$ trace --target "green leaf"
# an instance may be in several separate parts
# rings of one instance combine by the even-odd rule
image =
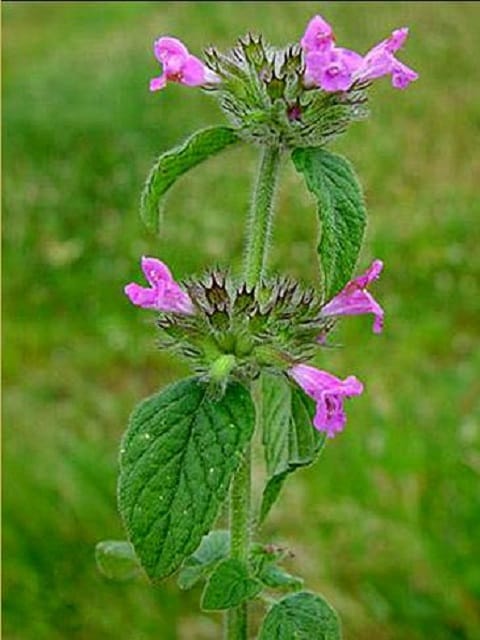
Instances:
[[[233,608],[239,605],[243,602],[254,598],[262,589],[262,584],[259,580],[250,577],[247,566],[237,559],[227,559],[218,564],[207,582],[202,598],[201,606],[203,610],[221,610]]]
[[[148,176],[141,196],[140,213],[144,223],[152,232],[158,232],[160,224],[160,214],[162,198],[174,182],[187,171],[238,140],[237,134],[231,128],[224,126],[214,126],[196,132],[181,145],[164,153],[157,159]]]
[[[297,170],[304,174],[307,187],[317,199],[321,224],[321,234],[318,249],[323,273],[326,299],[330,298],[341,290],[353,274],[361,247],[366,223],[366,210],[362,190],[352,166],[345,158],[321,148],[300,148],[293,151],[292,158]]]
[[[197,548],[204,534],[209,531],[226,496],[231,478],[239,463],[246,445],[252,436],[255,418],[253,405],[250,394],[241,384],[234,382],[227,385],[223,396],[219,399],[213,398],[208,383],[198,378],[190,378],[171,385],[161,392],[142,402],[133,412],[121,448],[118,494],[119,508],[130,539],[143,566],[150,578],[160,579],[173,573],[187,556]]]
[[[341,640],[340,624],[336,612],[321,596],[308,592],[300,592],[285,597],[272,607],[263,621],[258,640],[319,640]]]
[[[95,557],[98,569],[108,579],[120,581],[127,581],[136,577],[141,574],[141,568],[132,545],[126,541],[107,540],[97,543],[95,550]]]
[[[309,465],[317,458],[325,443],[325,435],[314,428],[312,422],[315,411],[315,404],[301,389],[290,384],[286,377],[263,372],[261,377],[263,441],[267,468],[269,478],[264,490],[260,512],[260,522],[263,522],[277,498],[287,476],[298,468]]]
[[[260,581],[266,586],[273,589],[297,590],[302,588],[304,582],[302,578],[290,574],[280,567],[274,564],[267,564],[262,570],[259,576]]]
[[[228,556],[230,549],[230,532],[227,530],[214,530],[204,537],[200,545],[193,555],[186,559],[179,573],[177,581],[178,586],[184,590],[192,588],[200,579],[205,578],[217,563]]]

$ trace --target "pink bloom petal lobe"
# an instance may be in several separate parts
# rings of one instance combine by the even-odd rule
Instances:
[[[343,403],[345,399],[363,393],[363,384],[355,376],[349,376],[344,380],[337,378],[331,374],[308,365],[299,364],[290,369],[288,373],[299,385],[316,403],[316,413],[313,420],[313,425],[317,430],[325,432],[328,437],[333,437],[345,427],[346,419]]]

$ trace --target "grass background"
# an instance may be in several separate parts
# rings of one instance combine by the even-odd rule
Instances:
[[[374,256],[383,258],[387,267],[374,291],[388,313],[382,337],[371,335],[369,318],[346,319],[337,336],[344,348],[330,351],[318,362],[339,376],[354,373],[366,383],[366,393],[350,404],[348,429],[328,447],[318,464],[291,479],[262,536],[291,546],[297,555],[289,567],[304,574],[308,588],[323,592],[342,613],[346,640],[472,640],[480,638],[480,502],[479,351],[480,206],[478,197],[480,112],[479,54],[480,6],[472,2],[81,2],[4,2],[3,12],[4,314],[4,528],[4,637],[8,640],[163,640],[220,638],[220,619],[197,612],[199,592],[179,593],[173,579],[160,586],[109,583],[96,573],[93,552],[97,540],[123,537],[115,502],[118,442],[134,403],[188,370],[155,348],[151,316],[130,306],[121,291],[125,282],[139,279],[139,255],[160,255],[180,277],[214,263],[240,265],[248,192],[256,162],[254,148],[233,148],[186,176],[170,196],[162,238],[148,237],[138,218],[138,195],[154,156],[198,128],[223,120],[214,102],[198,90],[173,85],[160,94],[148,94],[148,79],[158,71],[150,45],[159,34],[173,34],[186,41],[195,54],[211,42],[225,48],[248,29],[261,30],[274,45],[298,39],[309,17],[319,12],[334,24],[340,42],[363,51],[398,26],[410,25],[411,36],[402,59],[419,71],[421,79],[406,92],[396,92],[383,80],[372,89],[372,119],[356,125],[333,147],[353,160],[365,187],[371,218],[361,268]],[[311,283],[318,276],[313,242],[317,227],[312,199],[291,167],[283,167],[271,265]]]

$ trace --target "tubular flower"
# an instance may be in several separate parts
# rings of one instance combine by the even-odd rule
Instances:
[[[155,56],[164,69],[160,76],[153,78],[150,82],[150,91],[156,91],[162,89],[166,86],[168,81],[175,82],[189,86],[200,86],[220,81],[218,76],[206,67],[201,60],[190,54],[187,48],[180,40],[170,37],[162,37],[154,42],[154,50]]]
[[[408,35],[408,28],[403,28],[392,31],[391,36],[374,47],[367,53],[363,60],[362,64],[356,72],[356,79],[364,81],[372,80],[385,75],[391,75],[392,79],[392,84],[395,88],[402,89],[406,88],[408,84],[418,78],[418,74],[395,58],[394,53],[402,47],[406,40]]]
[[[402,89],[406,88],[410,83],[418,78],[418,74],[413,70],[396,59],[394,55],[404,44],[408,35],[408,28],[395,29],[390,37],[373,47],[364,57],[353,51],[335,46],[335,42],[332,29],[323,18],[317,16],[309,22],[301,43],[305,58],[305,75],[304,79],[307,86],[319,86],[326,92],[347,91],[356,82],[367,82],[386,75],[390,75],[392,79],[392,84],[395,88]]]
[[[132,303],[143,308],[152,309],[167,312],[174,312],[182,314],[190,314],[194,313],[194,309],[191,299],[174,280],[168,267],[158,259],[147,257],[143,257],[141,263],[142,269],[146,279],[151,287],[144,287],[135,283],[131,283],[125,286],[124,291]]]
[[[288,373],[297,383],[316,403],[316,413],[313,420],[313,425],[317,430],[325,432],[329,438],[333,437],[344,428],[346,421],[346,416],[343,405],[344,399],[352,396],[359,395],[363,392],[363,385],[355,376],[349,376],[343,381],[328,373],[307,365],[299,364],[290,369]]]
[[[383,327],[384,313],[382,308],[367,290],[367,286],[378,277],[383,268],[383,262],[380,260],[375,260],[364,274],[352,280],[333,298],[321,309],[321,316],[357,315],[367,313],[374,313],[373,333],[380,333]]]

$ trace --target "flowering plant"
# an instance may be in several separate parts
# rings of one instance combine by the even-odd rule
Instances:
[[[322,351],[340,316],[372,313],[374,333],[382,331],[384,311],[367,289],[384,267],[378,258],[361,276],[353,277],[364,234],[367,214],[361,188],[348,160],[327,150],[326,144],[367,113],[368,90],[372,81],[388,74],[395,88],[404,89],[418,75],[394,56],[406,41],[408,29],[398,29],[364,56],[337,46],[332,27],[320,16],[313,17],[299,43],[277,50],[249,33],[227,54],[210,47],[203,61],[191,54],[183,43],[172,37],[159,37],[153,48],[163,72],[149,82],[151,91],[162,90],[171,82],[201,87],[218,100],[230,124],[200,130],[180,146],[161,155],[150,172],[141,199],[141,216],[151,231],[158,232],[163,195],[182,174],[228,146],[241,141],[258,145],[261,155],[248,224],[244,273],[209,268],[202,276],[177,283],[169,268],[157,258],[143,257],[140,264],[148,286],[133,282],[125,286],[125,294],[134,305],[156,312],[160,347],[171,350],[188,360],[195,375],[175,383],[144,401],[134,410],[121,445],[118,501],[129,542],[108,541],[97,544],[97,562],[106,575],[128,577],[142,570],[155,582],[178,571],[178,585],[185,590],[204,580],[202,609],[225,611],[226,638],[244,640],[248,637],[248,602],[257,597],[269,605],[258,636],[262,640],[277,638],[341,638],[337,613],[323,597],[302,589],[303,581],[280,567],[285,550],[252,541],[257,527],[265,520],[290,472],[316,461],[327,440],[342,432],[346,424],[345,401],[363,392],[363,384],[353,374],[343,380],[307,363],[318,352]],[[266,273],[275,192],[281,160],[288,154],[317,202],[321,231],[318,252],[322,276],[322,289],[304,288],[289,277]],[[251,441],[256,426],[262,431],[267,477],[258,514],[251,511]],[[213,529],[221,505],[229,501],[229,529]],[[272,595],[276,590],[291,592],[277,600]]]

